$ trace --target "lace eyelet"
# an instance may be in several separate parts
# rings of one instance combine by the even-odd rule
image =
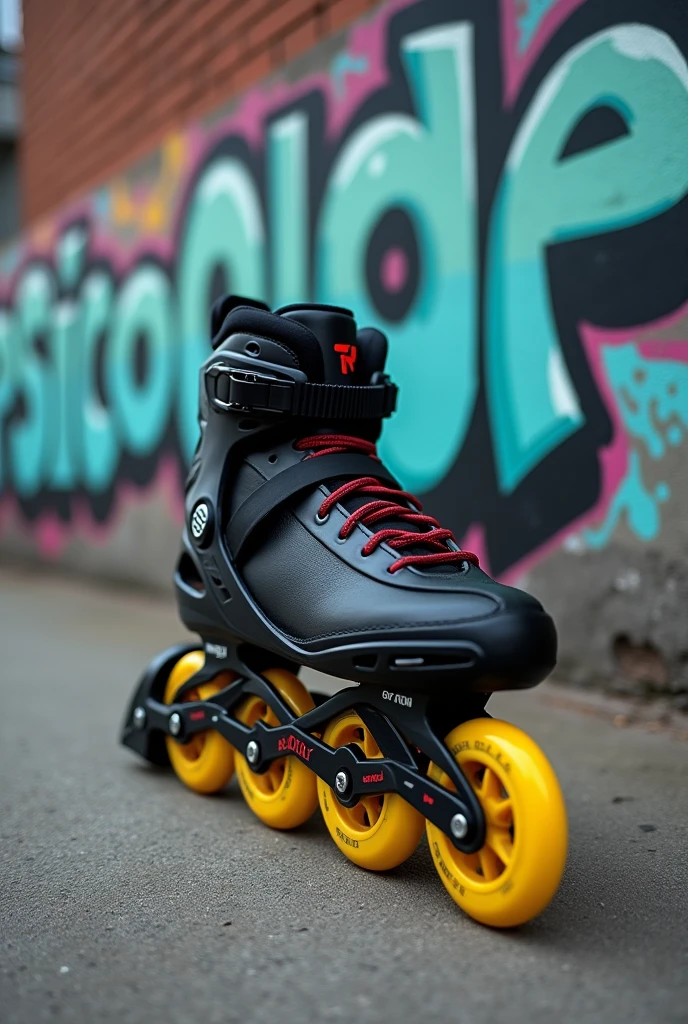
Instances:
[[[342,544],[346,543],[350,535],[341,536],[339,530],[335,536],[335,542]]]
[[[328,512],[323,518],[319,513],[316,513],[314,518],[317,525],[323,525],[328,522],[330,516]]]

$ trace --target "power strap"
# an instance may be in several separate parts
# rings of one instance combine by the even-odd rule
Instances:
[[[231,519],[227,531],[227,543],[235,561],[252,532],[272,511],[299,492],[329,480],[350,477],[373,477],[398,489],[398,483],[379,461],[369,456],[357,453],[340,453],[307,458],[280,472],[262,484],[245,499]]]
[[[380,383],[361,386],[330,384],[319,384],[278,378],[256,372],[238,369],[219,362],[209,366],[205,372],[209,401],[218,411],[269,411],[309,418],[340,420],[354,419],[359,420],[389,417],[396,407],[397,387],[384,375]]]

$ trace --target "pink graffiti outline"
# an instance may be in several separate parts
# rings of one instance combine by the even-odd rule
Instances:
[[[525,52],[519,54],[518,41],[519,32],[516,9],[519,0],[501,0],[501,24],[502,56],[504,71],[503,95],[504,105],[508,107],[514,103],[529,69],[557,29],[571,14],[575,9],[583,4],[587,0],[560,0],[544,13],[535,33]]]
[[[93,547],[103,546],[110,541],[129,508],[143,503],[147,497],[162,496],[174,520],[181,523],[184,515],[182,473],[175,457],[168,453],[160,458],[155,476],[143,487],[137,487],[129,481],[124,481],[117,487],[117,497],[105,522],[99,522],[93,516],[87,502],[77,498],[72,498],[69,523],[64,523],[53,510],[47,510],[28,524],[19,514],[19,502],[14,494],[5,495],[0,502],[0,528],[11,525],[20,532],[32,538],[41,554],[49,559],[57,558],[72,538],[86,537]]]
[[[688,318],[688,301],[683,306],[664,317],[649,323],[615,329],[601,328],[588,322],[579,323],[579,333],[595,382],[612,422],[612,440],[609,445],[600,449],[598,454],[602,479],[600,495],[596,504],[510,568],[503,578],[507,581],[514,581],[541,561],[554,550],[561,547],[566,538],[579,533],[583,527],[601,521],[626,474],[631,446],[618,406],[615,395],[604,369],[603,354],[605,347],[635,343],[641,355],[648,360],[659,361],[688,362],[688,340],[675,340],[653,339],[651,334],[671,328]],[[471,539],[479,545],[484,534],[471,532]],[[470,548],[468,534],[464,541]]]

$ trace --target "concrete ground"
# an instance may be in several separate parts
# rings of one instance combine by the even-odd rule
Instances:
[[[124,592],[106,592],[62,580],[0,572],[0,851],[2,858],[0,901],[0,1016],[6,1024],[31,1024],[44,1020],[141,1024],[339,1021],[482,1022],[676,1022],[688,1020],[688,746],[679,731],[641,725],[619,728],[601,707],[553,686],[496,698],[489,708],[529,731],[552,759],[567,798],[570,818],[570,856],[563,885],[550,908],[537,921],[510,933],[490,931],[463,916],[438,881],[424,842],[406,865],[386,875],[365,874],[340,856],[318,817],[293,834],[274,834],[253,818],[234,783],[219,797],[201,798],[182,788],[172,775],[146,766],[116,744],[120,721],[136,678],[151,655],[183,635],[170,606]]]

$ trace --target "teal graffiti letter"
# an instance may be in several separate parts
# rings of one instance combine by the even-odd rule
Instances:
[[[50,418],[50,412],[53,408],[54,376],[47,363],[49,347],[48,343],[54,297],[54,281],[47,267],[36,264],[25,272],[18,286],[16,296],[16,322],[19,338],[17,389],[22,397],[23,413],[21,419],[13,423],[10,438],[10,448],[14,487],[20,497],[32,497],[38,492],[48,475],[54,458],[56,425]]]
[[[679,50],[667,35],[646,25],[620,25],[593,36],[573,48],[552,69],[541,84],[513,140],[492,214],[488,254],[486,364],[489,407],[500,487],[508,493],[547,453],[582,426],[583,417],[558,340],[546,271],[546,246],[622,228],[655,216],[677,202],[688,190],[688,68]],[[559,156],[573,128],[589,110],[610,105],[626,120],[628,135],[563,159]]]
[[[354,308],[360,325],[381,320],[368,295],[365,273],[367,243],[376,224],[389,207],[403,208],[415,227],[420,255],[420,280],[417,294],[403,321],[386,325],[390,340],[389,371],[401,387],[400,408],[383,435],[383,454],[405,485],[423,491],[438,483],[449,469],[460,448],[471,417],[477,385],[476,326],[476,210],[474,96],[472,27],[456,22],[411,35],[402,41],[402,53],[418,117],[391,113],[372,119],[357,130],[345,144],[333,169],[318,228],[317,290],[319,300]]]
[[[304,300],[308,297],[308,218],[307,117],[302,111],[296,111],[269,126],[268,184],[273,268],[273,307]]]
[[[54,490],[71,491],[76,487],[81,433],[81,408],[79,401],[78,381],[81,358],[80,345],[81,340],[80,301],[71,296],[58,299],[53,308],[50,350],[54,385],[49,396],[50,404],[49,420],[55,425],[55,454],[50,466],[49,487]],[[75,226],[68,229],[59,240],[56,249],[56,267],[60,289],[73,290],[82,272],[86,255],[87,235],[83,228]]]
[[[98,345],[109,326],[109,319],[112,313],[114,287],[109,273],[102,270],[95,270],[86,277],[82,290],[83,304],[82,328],[83,334],[83,352],[80,364],[80,394],[79,407],[83,410],[82,469],[84,484],[89,492],[101,492],[112,484],[118,455],[118,443],[111,413],[98,394],[96,384],[96,362]]]
[[[194,190],[181,243],[178,284],[181,331],[181,371],[178,416],[179,433],[185,458],[190,460],[198,435],[198,379],[200,366],[210,351],[208,339],[210,287],[214,270],[221,268],[232,292],[256,298],[265,298],[264,267],[264,224],[257,191],[250,174],[238,159],[220,155],[206,167]]]
[[[119,435],[131,453],[140,457],[152,455],[162,439],[171,411],[174,367],[176,356],[174,341],[171,290],[165,273],[157,265],[144,263],[139,265],[124,284],[118,297],[113,316],[111,337],[106,360],[107,386]],[[142,380],[135,379],[136,345],[145,345],[144,371]]]
[[[5,484],[5,467],[3,463],[4,444],[2,434],[2,426],[6,416],[12,408],[16,395],[17,354],[16,347],[16,321],[12,313],[7,309],[0,309],[0,493],[3,489]]]

